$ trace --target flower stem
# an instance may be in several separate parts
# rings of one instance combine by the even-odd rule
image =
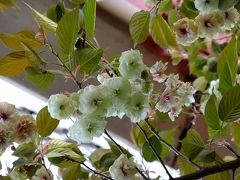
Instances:
[[[107,136],[117,147],[122,154],[126,154],[123,149],[111,136],[105,128],[104,131],[104,132]],[[135,167],[138,172],[143,178],[143,179],[147,180],[150,178],[147,178],[141,170],[136,167]]]
[[[139,128],[143,134],[150,148],[155,155],[162,165],[166,172],[169,177],[169,179],[173,179],[173,178],[166,167],[163,161],[154,148],[149,140],[147,135],[144,129],[137,123],[136,124]]]
[[[186,157],[174,147],[159,136],[155,129],[151,126],[147,119],[145,119],[145,123],[146,123],[149,129],[152,133],[161,143],[165,145],[174,153],[179,156],[184,160],[193,166],[201,170],[203,168],[201,167],[192,161],[190,160]]]

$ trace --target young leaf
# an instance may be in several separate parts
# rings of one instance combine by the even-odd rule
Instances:
[[[72,143],[66,142],[62,140],[59,140],[56,139],[48,141],[47,146],[48,147],[47,152],[48,153],[56,149],[61,148],[68,148],[73,149],[77,147],[77,145]]]
[[[193,0],[184,0],[180,8],[180,12],[187,16],[188,18],[193,19],[199,14],[199,13],[195,7],[194,2]]]
[[[171,47],[177,47],[177,44],[175,35],[168,25],[167,23],[160,14],[158,15],[153,17],[151,23],[151,34],[153,39],[157,44],[162,46],[166,48]]]
[[[70,2],[74,3],[72,4],[80,5],[84,3],[86,1],[84,0],[70,0]]]
[[[25,159],[32,159],[34,154],[37,147],[36,148],[35,144],[30,142],[31,143],[20,144],[13,153],[12,155],[15,156]]]
[[[10,8],[16,6],[16,0],[0,0],[0,10],[2,10]]]
[[[129,28],[131,36],[135,47],[138,44],[140,44],[145,41],[148,35],[149,31],[149,27],[150,15],[149,11],[147,11],[141,10],[143,11],[136,12],[132,17],[130,21]]]
[[[48,111],[48,109],[46,105],[45,107],[40,110],[37,115],[36,121],[37,125],[38,134],[42,136],[43,137],[49,136],[57,127],[59,123],[59,120],[55,119],[52,118]]]
[[[215,95],[213,94],[208,101],[206,105],[205,112],[205,119],[208,126],[208,132],[210,139],[220,138],[219,137],[221,136],[222,132],[221,122],[218,115],[218,106]]]
[[[55,75],[46,71],[41,71],[40,69],[36,69],[32,67],[27,67],[29,68],[26,68],[27,75],[27,79],[33,83],[37,88],[44,90],[48,88],[49,88],[50,84],[51,86],[54,80],[55,76]]]
[[[42,27],[44,31],[51,32],[55,32],[57,27],[57,24],[53,21],[48,18],[31,7],[30,5],[26,4],[32,11],[34,17],[38,24]]]
[[[78,24],[79,20],[79,9],[77,8],[65,14],[61,19],[58,24],[56,32],[57,41],[59,46],[63,53],[67,54],[68,55],[72,53],[74,48],[75,40],[76,42],[77,35],[79,28]]]
[[[235,5],[240,1],[238,0],[219,0],[219,6],[218,4],[219,9],[223,10],[224,11],[228,9],[229,8],[230,8]]]
[[[99,62],[102,56],[103,52],[103,50],[101,49],[97,49],[85,48],[80,50],[74,51],[72,61],[70,64],[71,69],[75,69],[79,64],[80,66],[80,72],[83,73],[92,73],[96,71],[99,67]]]
[[[51,6],[49,8],[46,13],[46,16],[53,21],[57,23],[58,22],[59,22],[61,18],[62,18],[65,13],[65,8],[64,3],[60,2],[56,4],[54,4]]]
[[[176,129],[174,128],[166,131],[162,131],[159,133],[160,137],[166,141],[170,144],[174,144],[175,135],[175,131]],[[167,146],[163,145],[162,144],[161,157],[163,157],[169,154],[171,151]]]
[[[190,131],[189,129],[187,136],[182,142],[182,148],[184,153],[188,158],[193,160],[204,148],[204,143],[201,137],[197,131],[193,129],[191,129]]]
[[[19,50],[23,50],[24,49],[21,43],[22,42],[26,44],[33,49],[36,50],[41,48],[43,44],[35,39],[35,33],[32,31],[27,30],[23,30],[12,34],[0,34],[0,38],[6,47],[13,49]]]
[[[231,88],[223,97],[220,102],[219,107],[219,116],[222,121],[227,122],[231,122],[236,121],[239,117],[240,119],[240,86],[236,86],[236,87]]]
[[[93,38],[95,37],[95,29],[96,13],[96,0],[86,0],[84,8],[84,18],[86,34],[90,37]]]
[[[32,66],[38,68],[46,65],[46,62],[43,60],[41,58],[33,49],[26,44],[26,43],[23,42],[21,43],[25,51],[25,54]]]
[[[0,75],[11,77],[17,76],[21,74],[25,69],[26,67],[30,66],[30,64],[26,56],[24,51],[15,51],[17,52],[13,52],[7,55],[0,60]]]
[[[195,159],[195,161],[199,162],[208,163],[214,162],[216,159],[216,152],[214,150],[210,150],[206,149],[206,150],[201,151],[197,156]]]
[[[173,9],[174,10],[169,11],[168,20],[169,25],[172,26],[173,26],[176,21],[180,19],[180,15],[179,15],[177,10]]]
[[[160,13],[171,10],[173,8],[172,5],[172,0],[163,0],[159,3],[158,8],[158,13]]]
[[[144,158],[147,162],[152,162],[156,160],[157,160],[157,158],[153,151],[150,147],[146,141],[144,145],[143,143],[142,149],[142,153]],[[156,152],[159,156],[161,155],[162,147],[161,142],[159,142],[159,140],[154,136],[153,136],[149,138],[150,143],[153,147]]]

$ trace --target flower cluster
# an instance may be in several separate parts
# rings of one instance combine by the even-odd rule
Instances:
[[[146,117],[149,110],[149,94],[144,91],[142,75],[147,69],[143,62],[143,58],[138,50],[131,50],[123,52],[119,60],[119,71],[122,76],[117,76],[111,77],[104,74],[98,76],[98,79],[101,85],[89,85],[82,90],[69,96],[62,94],[53,95],[49,98],[48,107],[49,112],[53,118],[60,119],[65,119],[73,116],[76,120],[73,126],[69,129],[70,137],[80,143],[83,142],[87,143],[92,141],[93,137],[97,137],[102,134],[107,123],[105,118],[112,117],[117,117],[121,118],[125,115],[130,118],[133,123],[138,122]],[[77,111],[79,113],[73,113]]]
[[[187,46],[193,43],[198,37],[205,38],[210,38],[210,39],[214,38],[217,34],[218,33],[222,31],[226,31],[230,30],[238,23],[239,19],[239,14],[237,10],[233,7],[230,8],[226,10],[220,10],[218,9],[219,1],[217,0],[194,0],[195,8],[199,10],[199,14],[194,20],[186,18],[181,19],[177,21],[174,25],[174,30],[176,34],[177,41],[181,44],[185,46]]]
[[[196,91],[191,85],[190,83],[179,80],[179,76],[177,75],[172,74],[168,75],[165,74],[164,70],[166,70],[165,66],[162,62],[158,62],[154,65],[153,65],[150,71],[155,81],[162,82],[164,82],[165,90],[159,95],[157,105],[156,103],[156,108],[161,112],[168,112],[168,114],[171,120],[174,121],[177,116],[179,115],[182,110],[183,106],[189,106],[190,104],[195,102],[195,100],[193,96]],[[156,74],[161,74],[161,76],[159,76],[156,80]],[[156,67],[160,68],[158,69],[158,71]]]
[[[23,114],[19,113],[15,107],[14,105],[6,103],[7,102],[0,102],[0,152],[4,152],[7,147],[14,142],[20,143],[24,143],[30,141],[34,136],[36,132],[36,124],[34,119],[31,115]]]

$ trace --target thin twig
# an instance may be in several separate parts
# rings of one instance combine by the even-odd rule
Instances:
[[[58,60],[65,69],[66,69],[73,79],[73,80],[77,85],[79,88],[80,90],[81,88],[81,84],[76,78],[72,72],[69,68],[61,59],[56,51],[55,51],[50,43],[47,43],[48,47],[50,48],[51,52]]]
[[[149,140],[147,135],[144,129],[137,123],[135,124],[138,126],[140,130],[143,134],[150,148],[160,162],[165,170],[170,179],[174,179],[173,178],[166,167],[163,161],[154,148]]]
[[[151,126],[147,119],[145,119],[145,121],[149,129],[153,134],[161,143],[165,145],[173,152],[177,155],[181,157],[182,159],[186,161],[193,166],[201,170],[203,168],[201,167],[192,161],[190,160],[186,157],[174,147],[159,136],[155,129]]]
[[[124,152],[124,151],[120,145],[113,139],[106,129],[104,129],[104,132],[107,136],[117,147],[122,154],[126,154],[126,152]],[[139,168],[135,167],[139,174],[146,180],[150,179],[148,178],[144,175],[144,174]]]
[[[240,157],[234,150],[230,145],[225,145],[226,148],[230,151],[238,158],[240,158]]]
[[[88,169],[89,170],[93,172],[93,173],[98,175],[104,178],[104,179],[108,179],[113,180],[112,178],[105,175],[96,171],[93,169],[87,166],[86,164],[82,163],[80,164],[82,165]]]

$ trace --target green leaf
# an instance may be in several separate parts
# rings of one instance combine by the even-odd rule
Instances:
[[[36,148],[37,148],[34,143],[33,143],[29,142],[31,143],[20,144],[13,153],[12,155],[15,156],[25,159],[32,159],[35,153]]]
[[[38,133],[43,137],[49,136],[57,127],[59,123],[59,120],[52,118],[49,112],[48,111],[48,107],[46,106],[43,108],[38,112],[36,120]]]
[[[158,8],[158,13],[160,13],[171,10],[172,8],[173,10],[172,4],[172,0],[163,0],[159,3]]]
[[[116,145],[116,144],[111,141],[112,140],[107,139],[106,140],[108,143],[112,151],[116,156],[120,156],[122,153]],[[124,148],[121,146],[122,149],[124,153],[128,158],[132,157],[132,154]]]
[[[168,20],[169,25],[172,27],[176,21],[178,21],[180,19],[180,15],[179,15],[177,10],[173,9],[174,10],[169,11]]]
[[[195,7],[194,2],[195,1],[189,0],[184,0],[180,8],[180,12],[187,16],[188,18],[193,19],[199,14],[199,13]]]
[[[50,7],[47,11],[46,14],[48,18],[57,23],[58,22],[59,22],[61,18],[62,18],[65,13],[65,8],[64,3],[60,2],[51,6]]]
[[[77,35],[79,28],[79,23],[78,25],[79,19],[79,9],[77,8],[65,14],[59,22],[57,27],[56,34],[58,44],[62,52],[68,55],[72,53],[74,48],[75,40],[76,42]]]
[[[150,15],[149,11],[145,11],[141,10],[143,11],[136,12],[132,17],[130,21],[129,28],[131,36],[135,47],[138,44],[140,44],[145,41],[148,35],[149,31],[149,27]]]
[[[0,10],[3,10],[16,6],[16,0],[0,0]]]
[[[204,143],[201,137],[197,131],[193,129],[190,129],[187,134],[186,138],[183,139],[182,143],[182,147],[184,154],[186,154],[187,157],[192,160],[204,149]]]
[[[29,5],[25,3],[32,11],[34,17],[38,24],[42,27],[44,31],[51,32],[55,32],[57,27],[57,24],[53,21],[45,16],[34,9]]]
[[[157,15],[152,18],[151,25],[151,34],[153,39],[157,44],[162,46],[166,48],[171,47],[177,47],[177,44],[175,35],[161,15]]]
[[[47,65],[45,64],[47,63],[43,60],[41,58],[31,47],[26,44],[26,43],[23,42],[21,43],[25,51],[25,54],[32,66],[39,68],[39,67]]]
[[[234,82],[235,82],[236,75],[237,71],[237,60],[238,56],[237,51],[237,41],[235,37],[233,37],[231,42],[226,46],[222,52],[221,52],[217,61],[217,72],[220,78],[220,82],[222,78],[222,84],[224,85],[219,85],[223,88],[220,88],[220,89],[223,94],[224,91],[224,94],[226,90],[223,90],[223,89],[227,83],[227,81]],[[224,67],[227,66],[228,68]],[[227,85],[226,87],[228,87]]]
[[[47,153],[47,157],[50,162],[55,165],[62,168],[67,168],[74,165],[78,164],[84,161],[85,159],[82,155],[77,153],[71,149],[69,148],[57,148]]]
[[[222,133],[222,127],[221,125],[222,123],[219,118],[218,113],[218,106],[216,98],[214,94],[212,95],[211,95],[209,100],[208,101],[206,105],[205,112],[205,119],[208,126],[208,132],[210,139],[215,139],[220,137]]]
[[[27,79],[32,82],[32,84],[36,86],[38,88],[42,90],[45,90],[51,86],[54,80],[55,76],[55,75],[44,70],[36,69],[32,67],[27,67],[29,68],[26,68],[27,75]]]
[[[30,64],[26,56],[24,51],[15,51],[17,52],[13,52],[7,55],[0,60],[0,75],[11,77],[17,76],[21,74],[25,69],[26,67],[30,66]]]
[[[231,88],[223,97],[220,102],[219,107],[219,116],[222,121],[227,122],[231,122],[236,121],[239,117],[240,119],[240,100],[239,102],[240,96],[240,86],[236,86],[236,87]]]
[[[86,34],[90,37],[93,38],[95,37],[95,29],[96,13],[96,0],[86,0],[84,8],[84,18]]]
[[[2,42],[3,42],[6,47],[13,49],[19,50],[23,50],[24,49],[21,43],[23,43],[22,42],[26,44],[33,49],[36,50],[42,47],[42,43],[36,40],[35,37],[35,33],[32,31],[27,30],[23,30],[12,34],[0,34],[0,38]]]
[[[240,1],[238,0],[219,0],[219,6],[218,4],[219,9],[223,10],[224,11],[228,9],[229,8],[230,8],[235,5]]]
[[[48,141],[47,146],[47,153],[48,153],[56,149],[61,148],[68,148],[73,149],[77,147],[77,145],[72,143],[66,142],[62,140],[59,140],[56,139]]]
[[[240,126],[237,122],[233,122],[235,123],[232,123],[231,128],[232,136],[234,140],[234,142],[238,150],[239,153],[240,151],[240,132],[239,134],[240,130]]]
[[[175,131],[176,129],[174,128],[169,130],[163,131],[162,130],[159,134],[160,137],[170,144],[174,144],[175,135]],[[169,154],[171,151],[167,146],[163,145],[162,144],[161,157],[163,157]]]
[[[233,87],[234,83],[235,82],[230,79],[232,79],[231,76],[229,67],[226,65],[225,65],[223,70],[220,76],[219,87],[220,92],[224,95],[227,91]]]
[[[111,149],[98,149],[94,151],[90,154],[89,159],[91,162],[95,167],[96,168],[98,169],[100,166],[100,164],[99,163],[103,155],[104,156],[105,154],[112,153]]]
[[[182,175],[190,174],[191,173],[196,172],[197,169],[189,164],[189,163],[184,160],[180,157],[178,155],[177,164],[179,168],[181,176]]]
[[[199,162],[208,163],[215,162],[216,158],[216,152],[214,150],[210,150],[206,149],[206,150],[201,151],[197,156],[195,159],[195,161]]]
[[[63,170],[62,175],[63,173],[63,179],[66,180],[72,180],[83,179],[87,179],[89,174],[87,171],[82,168],[81,167],[79,164],[77,164]]]
[[[145,142],[142,147],[142,152],[144,159],[148,162],[152,162],[156,160],[157,160],[157,156],[154,154],[153,150],[152,150],[147,142]],[[154,136],[153,136],[149,138],[149,141],[153,148],[160,157],[162,150],[162,146],[160,141],[159,143],[159,140]]]
[[[101,49],[97,49],[85,48],[80,50],[74,51],[72,61],[70,64],[70,68],[73,69],[75,69],[79,64],[80,66],[80,71],[82,74],[85,73],[92,73],[99,69],[99,62],[103,54],[103,50]]]

